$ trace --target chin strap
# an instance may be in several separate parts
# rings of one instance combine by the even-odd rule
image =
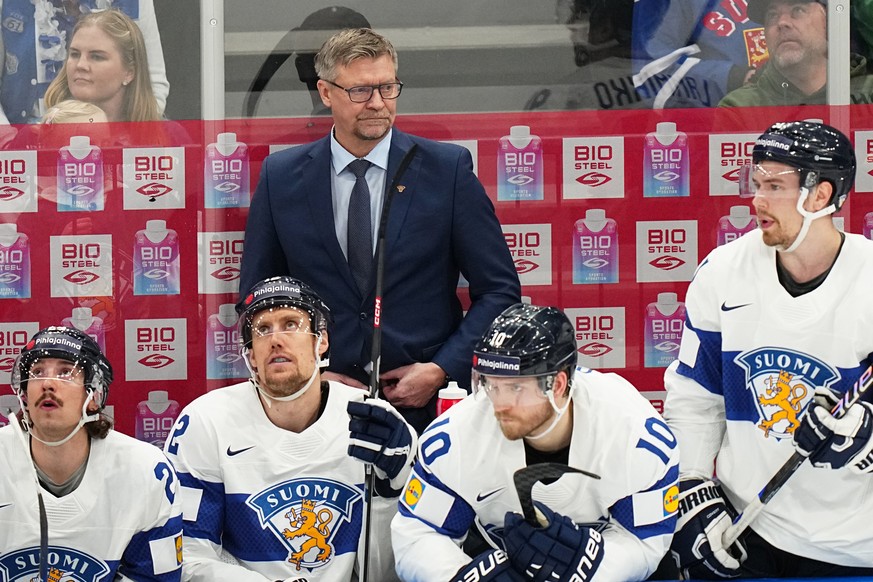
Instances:
[[[803,221],[799,232],[792,244],[786,248],[777,248],[782,252],[789,253],[795,251],[803,241],[808,233],[810,227],[813,220],[832,214],[837,210],[836,205],[833,203],[818,211],[812,212],[807,211],[803,206],[810,193],[810,188],[805,186],[800,189],[800,195],[797,202],[796,209],[803,216]]]
[[[316,334],[316,341],[314,351],[316,366],[314,366],[312,374],[306,384],[298,391],[290,395],[282,397],[273,396],[262,389],[257,379],[257,374],[252,368],[249,357],[244,358],[246,365],[249,369],[251,382],[261,395],[265,398],[265,402],[269,409],[272,407],[272,401],[285,402],[296,400],[302,396],[313,384],[319,369],[327,365],[327,361],[320,359],[319,350],[322,340],[322,333]]]
[[[526,440],[533,441],[541,439],[553,431],[568,409],[572,401],[572,395],[573,391],[572,384],[572,380],[568,379],[567,401],[563,407],[559,408],[554,399],[554,392],[550,389],[547,393],[547,398],[555,414],[552,423],[542,432],[536,435],[530,435],[525,437]]]
[[[94,391],[89,390],[86,399],[83,404],[80,418],[75,428],[65,437],[58,441],[47,441],[36,436],[26,408],[19,394],[19,400],[26,427],[32,438],[47,446],[54,447],[61,446],[70,440],[86,423],[101,419],[99,411],[88,415],[87,408],[94,396]]]

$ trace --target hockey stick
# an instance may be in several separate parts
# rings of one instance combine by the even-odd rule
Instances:
[[[599,475],[558,463],[538,463],[521,468],[514,473],[513,480],[525,520],[532,525],[542,526],[536,515],[536,510],[533,504],[532,489],[537,482],[542,482],[549,485],[567,473],[579,473],[595,479],[600,479]]]
[[[23,431],[20,426],[18,417],[10,408],[3,411],[5,416],[9,419],[9,424],[14,425],[13,430],[16,434],[21,444],[27,460],[36,488],[39,512],[40,536],[38,574],[38,580],[41,582],[48,582],[48,527],[46,511],[39,481],[34,462],[31,456],[29,445]]]
[[[742,512],[725,531],[722,537],[723,547],[727,548],[731,546],[756,518],[765,506],[802,464],[807,457],[797,450],[793,454],[763,487],[756,498],[751,501]],[[858,402],[873,383],[873,365],[870,365],[861,375],[851,388],[842,397],[832,409],[831,413],[836,419],[844,416],[849,407]],[[822,443],[820,447],[826,444]]]
[[[404,190],[398,183],[412,160],[417,144],[413,144],[402,159],[386,194],[381,213],[377,234],[376,255],[374,317],[371,356],[371,364],[369,398],[378,398],[378,392],[380,371],[382,336],[381,332],[382,300],[384,281],[385,244],[387,226],[387,220],[391,203],[395,192]],[[365,504],[364,545],[362,571],[360,582],[367,582],[369,566],[369,552],[371,532],[371,517],[372,497],[375,475],[371,464],[365,464]]]

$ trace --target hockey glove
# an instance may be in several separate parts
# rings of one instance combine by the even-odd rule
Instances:
[[[723,532],[731,525],[735,513],[725,502],[718,486],[712,480],[688,479],[679,482],[680,493],[677,525],[671,547],[671,553],[679,569],[683,579],[717,579],[738,577],[739,573],[738,568],[747,555],[744,548],[738,540],[729,550],[722,545]]]
[[[412,466],[417,440],[415,432],[396,411],[387,402],[377,399],[369,399],[364,402],[349,402],[347,408],[350,419],[349,425],[350,435],[349,455],[364,462],[373,464],[376,477],[375,490],[382,497],[396,497],[401,492]]]
[[[505,552],[493,549],[481,553],[463,567],[451,578],[451,582],[468,582],[472,581],[485,582],[524,582],[525,577],[515,572]]]
[[[815,392],[813,399],[794,434],[794,445],[798,451],[808,457],[815,467],[835,469],[849,466],[854,473],[865,473],[873,471],[873,407],[870,403],[858,402],[849,407],[841,418],[836,418],[829,413],[839,400],[839,396],[827,388],[818,387]]]
[[[527,578],[540,582],[547,582],[572,580],[587,580],[593,577],[603,558],[604,552],[603,537],[596,528],[577,525],[568,517],[556,513],[541,503],[535,501],[534,506],[541,513],[545,523],[544,527],[532,526],[519,514],[510,512],[506,514],[504,524],[504,542],[514,569],[525,573]]]

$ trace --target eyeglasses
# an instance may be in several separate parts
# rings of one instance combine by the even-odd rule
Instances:
[[[367,103],[372,97],[374,90],[378,89],[380,95],[382,99],[397,99],[401,93],[403,84],[402,82],[386,83],[385,84],[357,86],[349,88],[345,88],[338,84],[331,81],[326,80],[324,81],[344,91],[348,94],[350,100],[355,103]]]

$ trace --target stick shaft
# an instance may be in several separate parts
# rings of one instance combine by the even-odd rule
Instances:
[[[378,398],[381,355],[381,338],[382,298],[384,281],[385,242],[389,209],[400,180],[411,162],[417,146],[413,144],[403,157],[400,163],[385,197],[382,210],[377,234],[375,284],[374,321],[371,351],[371,370],[370,375],[369,398]],[[375,477],[371,464],[365,464],[365,489],[364,493],[365,511],[362,571],[359,575],[360,582],[368,582],[371,531],[372,497]]]
[[[750,503],[723,534],[722,541],[724,547],[728,547],[735,542],[761,512],[765,506],[782,487],[804,462],[807,457],[796,451],[792,455],[763,487],[756,498]],[[831,414],[837,418],[841,418],[851,406],[860,400],[863,395],[873,384],[873,364],[863,372],[859,378],[831,410]]]

